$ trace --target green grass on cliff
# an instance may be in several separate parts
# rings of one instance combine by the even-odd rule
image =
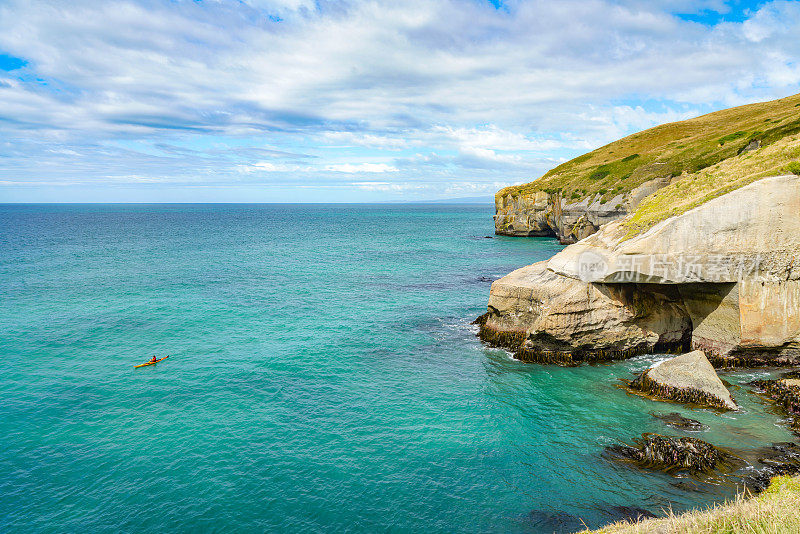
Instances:
[[[624,223],[628,229],[628,237],[636,235],[669,217],[681,214],[712,199],[744,186],[760,178],[793,173],[800,175],[800,135],[788,136],[760,149],[745,152],[735,157],[728,159],[695,173],[681,175],[669,185],[657,191],[643,200],[631,217]]]
[[[605,203],[620,194],[628,193],[643,183],[657,178],[693,175],[727,160],[749,152],[744,150],[754,141],[759,141],[761,147],[766,147],[786,137],[800,133],[800,94],[783,99],[731,108],[684,121],[662,125],[626,137],[560,165],[533,182],[500,190],[496,196],[532,194],[538,191],[557,192],[572,202],[586,198],[599,199]]]
[[[787,476],[775,477],[766,491],[754,498],[746,498],[741,495],[734,501],[705,510],[693,511],[678,515],[670,513],[665,518],[644,520],[638,523],[620,522],[595,531],[595,534],[663,534],[677,533],[698,534],[724,533],[737,534],[784,534],[800,532],[800,478]]]

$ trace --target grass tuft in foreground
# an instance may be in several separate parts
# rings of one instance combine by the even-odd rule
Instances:
[[[677,515],[670,512],[666,518],[646,519],[636,523],[626,522],[619,522],[591,532],[598,534],[660,534],[677,533],[700,534],[724,533],[761,534],[781,534],[800,533],[800,477],[780,476],[773,479],[770,485],[763,493],[751,498],[740,495],[732,502],[721,504],[705,510],[692,511]]]

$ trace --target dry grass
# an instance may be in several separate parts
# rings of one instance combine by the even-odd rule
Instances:
[[[674,183],[657,191],[645,199],[626,223],[629,237],[645,230],[657,223],[669,217],[681,214],[712,199],[744,186],[760,178],[793,173],[800,161],[800,136],[795,135],[786,137],[766,147],[744,153],[716,164],[696,173],[683,175]]]
[[[560,165],[534,182],[501,190],[496,195],[527,195],[538,191],[559,192],[570,201],[599,197],[604,201],[629,192],[643,183],[656,178],[696,173],[720,162],[738,156],[752,140],[759,140],[762,146],[767,146],[787,136],[800,133],[800,94],[778,100],[731,108],[685,121],[658,126],[619,140]]]
[[[740,495],[733,502],[722,504],[706,510],[693,511],[678,515],[670,513],[666,518],[644,520],[638,523],[622,522],[613,524],[593,532],[597,534],[665,534],[678,533],[701,534],[733,533],[754,534],[783,534],[800,533],[800,477],[781,476],[773,479],[768,489],[760,495],[750,498]]]

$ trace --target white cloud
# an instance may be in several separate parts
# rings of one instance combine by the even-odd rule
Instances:
[[[353,182],[351,185],[361,190],[379,192],[400,192],[412,190],[428,189],[429,187],[424,184],[412,183],[399,183],[387,182],[365,181],[360,182]]]
[[[800,92],[800,2],[770,1],[741,22],[726,22],[713,27],[681,20],[671,12],[729,11],[725,1],[562,0],[558,2],[508,1],[504,10],[478,0],[407,0],[402,2],[283,0],[176,2],[165,0],[89,1],[8,0],[0,4],[0,52],[23,58],[29,63],[18,71],[0,73],[0,137],[12,144],[0,146],[0,173],[17,181],[73,180],[80,176],[139,175],[184,183],[193,176],[218,183],[293,179],[295,184],[348,184],[340,174],[381,173],[401,184],[417,177],[451,183],[478,172],[475,183],[487,183],[498,173],[513,181],[536,177],[550,163],[661,122],[677,120],[716,108]],[[158,142],[186,148],[183,152],[151,149]],[[151,150],[124,144],[139,140],[150,142]],[[257,154],[258,145],[272,147],[273,154]],[[397,153],[394,163],[385,162],[386,151]]]
[[[495,125],[491,124],[483,127],[463,128],[455,128],[447,126],[435,126],[432,132],[440,134],[456,142],[461,149],[494,149],[528,151],[537,151],[550,150],[563,147],[564,143],[553,139],[533,140],[518,132],[504,130]]]
[[[298,165],[261,161],[252,164],[244,165],[237,165],[236,167],[238,171],[243,173],[264,172],[294,172],[302,170],[309,170],[309,167],[303,167]]]
[[[343,164],[334,164],[325,166],[325,170],[333,172],[348,173],[376,173],[397,172],[399,169],[393,166],[382,163],[363,163],[357,164],[345,163]]]
[[[398,150],[409,146],[409,140],[401,137],[391,137],[383,135],[376,135],[361,133],[357,133],[346,131],[338,131],[334,132],[324,132],[321,137],[323,141],[327,143],[392,150]]]

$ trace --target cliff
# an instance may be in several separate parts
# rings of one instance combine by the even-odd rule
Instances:
[[[515,236],[555,236],[565,243],[574,243],[597,231],[604,224],[621,219],[638,211],[652,217],[631,223],[651,224],[653,212],[663,219],[668,215],[658,209],[658,202],[648,204],[648,210],[640,209],[645,199],[651,200],[654,192],[671,187],[672,192],[693,180],[687,180],[731,160],[742,162],[750,154],[770,146],[800,131],[800,94],[783,99],[732,108],[681,122],[662,125],[619,140],[558,166],[534,182],[501,190],[495,196],[495,230],[497,234]],[[692,200],[704,202],[709,192],[700,187],[694,190]],[[754,178],[780,174],[780,170],[754,169]],[[716,190],[716,196],[728,191]]]
[[[800,176],[787,175],[761,179],[661,222],[638,235],[629,238],[630,218],[605,225],[599,232],[564,249],[548,261],[519,269],[493,283],[487,313],[481,319],[481,338],[513,349],[522,360],[565,364],[622,357],[637,353],[692,348],[705,350],[718,365],[800,363]]]

